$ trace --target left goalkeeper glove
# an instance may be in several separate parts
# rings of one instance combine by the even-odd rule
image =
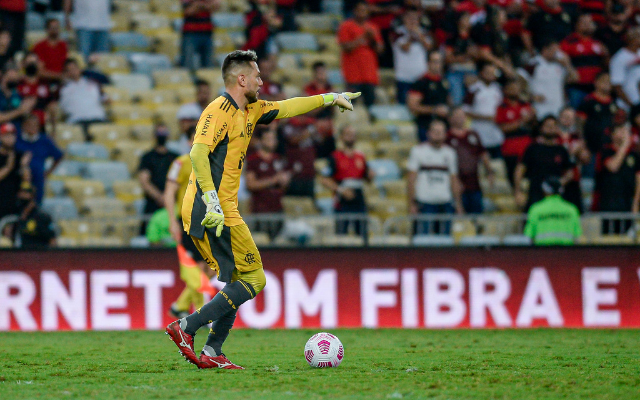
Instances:
[[[214,189],[203,193],[201,197],[206,206],[206,210],[205,217],[200,224],[210,229],[216,228],[216,237],[220,237],[224,226],[224,214],[220,204],[219,199]]]
[[[351,100],[356,98],[360,96],[361,92],[354,93],[348,92],[344,92],[340,93],[331,93],[323,94],[324,104],[326,106],[332,106],[337,105],[342,113],[346,110],[353,111],[353,106]]]

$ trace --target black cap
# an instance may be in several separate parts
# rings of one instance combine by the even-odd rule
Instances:
[[[548,195],[552,195],[561,194],[563,190],[561,182],[558,176],[552,176],[548,177],[543,181],[542,186],[543,191]]]

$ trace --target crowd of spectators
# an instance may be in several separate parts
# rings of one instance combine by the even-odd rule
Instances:
[[[482,214],[484,206],[481,180],[494,184],[494,160],[503,160],[514,201],[523,212],[545,197],[544,182],[553,177],[563,188],[555,191],[580,211],[637,211],[640,206],[640,169],[637,152],[640,148],[640,28],[636,5],[633,1],[485,0],[430,2],[415,0],[344,0],[342,20],[335,30],[344,89],[363,93],[356,106],[368,109],[368,122],[376,123],[373,106],[389,100],[382,95],[381,68],[393,68],[395,83],[391,102],[405,106],[415,120],[416,143],[406,161],[407,205],[410,214]],[[88,141],[92,124],[109,121],[109,99],[102,87],[110,78],[87,68],[99,53],[108,52],[111,5],[108,0],[66,0],[49,3],[49,11],[60,11],[65,18],[46,19],[44,39],[25,49],[26,1],[0,2],[0,122],[4,133],[0,184],[11,187],[15,200],[3,205],[3,214],[14,212],[27,175],[35,205],[42,203],[45,179],[64,155],[56,145],[56,123],[80,124]],[[332,107],[265,127],[256,128],[247,159],[246,188],[252,195],[252,213],[283,213],[282,197],[293,196],[313,199],[319,183],[335,194],[335,213],[367,213],[366,187],[374,177],[364,154],[358,151],[359,124],[337,125]],[[286,98],[276,33],[299,30],[296,15],[302,11],[319,13],[321,2],[296,0],[250,0],[245,15],[244,48],[257,50],[262,79],[261,99],[274,101]],[[217,95],[208,81],[194,79],[196,99],[178,109],[178,136],[161,123],[154,125],[155,147],[141,158],[137,176],[145,197],[144,214],[152,214],[165,205],[162,195],[167,171],[173,159],[189,150],[188,134],[209,102]],[[212,18],[221,8],[222,0],[183,0],[182,5],[180,57],[175,62],[191,71],[215,66],[214,36],[218,34]],[[311,80],[297,90],[309,96],[334,90],[326,63],[318,61],[311,64]],[[449,233],[449,224],[416,224],[417,233]],[[337,233],[366,232],[367,226],[348,220],[337,226]],[[596,181],[592,200],[585,205],[581,185],[583,178]],[[271,224],[264,229],[274,238],[283,226]],[[317,179],[316,160],[326,159],[322,176]],[[67,42],[71,30],[76,41]]]

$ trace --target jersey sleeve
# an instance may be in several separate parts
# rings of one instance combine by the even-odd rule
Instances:
[[[203,113],[198,122],[193,143],[196,144],[204,144],[214,148],[227,134],[230,123],[229,115],[225,111],[221,110],[209,109],[208,107]]]
[[[261,115],[258,120],[256,124],[262,124],[267,125],[277,118],[281,105],[277,102],[267,101],[263,100],[259,100],[259,104]]]

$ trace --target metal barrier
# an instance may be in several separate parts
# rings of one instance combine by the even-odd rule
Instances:
[[[303,246],[310,247],[421,246],[471,246],[530,245],[530,240],[523,235],[526,218],[526,214],[500,215],[454,215],[450,214],[414,215],[391,217],[383,221],[377,217],[364,214],[339,213],[331,215],[309,215],[295,217],[283,214],[249,214],[244,217],[259,247],[280,247]],[[137,216],[118,218],[86,218],[58,221],[58,232],[65,234],[59,242],[59,247],[145,247],[144,240],[140,235],[140,226],[150,216]],[[583,237],[578,240],[576,244],[639,244],[640,215],[631,213],[590,213],[582,216]],[[17,222],[17,216],[9,216],[0,220],[0,232],[5,225]],[[71,235],[64,228],[74,227],[76,231]]]

